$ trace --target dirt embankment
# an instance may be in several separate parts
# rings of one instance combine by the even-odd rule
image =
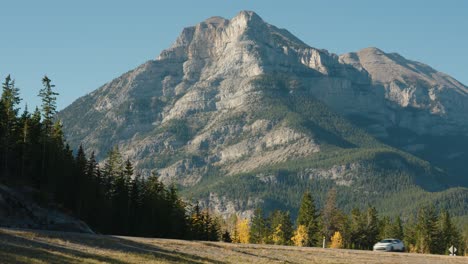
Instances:
[[[40,205],[35,202],[34,196],[41,195],[33,189],[23,187],[18,189],[11,188],[0,184],[0,227],[19,228],[27,228],[47,230],[65,231],[69,231],[85,233],[93,233],[93,231],[82,221],[64,213],[58,209],[56,205],[51,204],[46,206]]]

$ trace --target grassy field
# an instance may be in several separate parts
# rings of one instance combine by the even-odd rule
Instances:
[[[189,241],[161,239],[95,235],[90,235],[71,233],[23,230],[0,229],[0,263],[115,263],[119,264],[128,263],[280,263],[383,263],[433,264],[438,263],[468,263],[468,257],[455,257],[417,254],[373,252],[369,251],[327,249],[245,244],[235,244],[216,242]]]

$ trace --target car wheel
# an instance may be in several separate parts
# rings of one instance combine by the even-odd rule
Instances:
[[[405,252],[405,247],[402,247],[401,252]]]

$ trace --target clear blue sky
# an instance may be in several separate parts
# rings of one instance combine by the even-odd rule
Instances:
[[[24,99],[31,108],[40,103],[36,96],[41,86],[41,79],[44,74],[49,75],[59,92],[58,105],[60,109],[123,73],[150,59],[156,58],[161,51],[170,46],[184,27],[193,25],[211,16],[233,17],[241,10],[251,10],[256,12],[266,21],[279,27],[287,29],[309,45],[339,54],[372,46],[378,47],[387,52],[397,52],[410,59],[423,62],[454,77],[468,86],[468,1],[462,0],[433,1],[429,0],[392,0],[387,1],[365,0],[291,0],[287,1],[259,0],[165,0],[129,1],[85,0],[75,1],[53,0],[30,1],[18,0],[6,0],[1,2],[0,27],[0,75],[2,79],[9,73],[14,77]]]

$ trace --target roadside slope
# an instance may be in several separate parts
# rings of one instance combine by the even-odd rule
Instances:
[[[419,254],[397,253],[386,253],[352,250],[344,250],[282,246],[242,244],[235,244],[216,242],[188,241],[175,240],[109,236],[24,230],[0,229],[0,263],[7,263],[161,263],[383,263],[410,263],[414,264],[423,263],[467,263],[468,257],[455,257]]]

